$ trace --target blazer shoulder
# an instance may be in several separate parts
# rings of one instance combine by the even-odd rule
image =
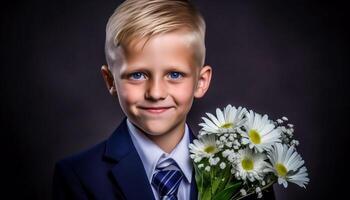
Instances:
[[[114,164],[107,159],[104,155],[106,145],[106,141],[104,141],[92,147],[58,161],[55,166],[54,171],[52,190],[53,200],[74,199],[119,199],[124,199],[122,192],[118,187],[115,187],[113,180],[112,182],[110,171],[114,165]]]
[[[106,140],[103,141],[93,146],[79,152],[66,157],[56,162],[56,166],[62,166],[69,167],[74,169],[76,168],[80,168],[84,166],[90,165],[97,162],[97,161],[101,161],[104,153],[105,152]]]
[[[69,167],[74,170],[78,172],[90,172],[98,170],[105,170],[109,163],[115,160],[111,154],[114,155],[127,150],[130,146],[126,146],[127,141],[129,140],[127,136],[126,119],[124,119],[112,134],[107,138],[91,147],[77,153],[71,155],[60,160],[56,162],[56,166],[64,166]]]

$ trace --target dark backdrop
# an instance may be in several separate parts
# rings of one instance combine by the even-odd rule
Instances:
[[[293,185],[284,190],[282,186],[275,186],[278,199],[322,199],[331,195],[337,195],[346,187],[340,184],[347,174],[345,167],[348,137],[346,113],[349,107],[348,88],[348,71],[345,56],[346,44],[348,39],[345,35],[345,5],[296,0],[280,1],[226,1],[196,0],[196,4],[202,12],[207,22],[207,35],[206,40],[207,54],[206,63],[212,65],[214,71],[212,84],[205,98],[195,102],[189,117],[189,123],[194,131],[198,130],[198,123],[205,112],[214,112],[216,107],[222,107],[229,103],[236,106],[243,106],[261,113],[267,113],[273,119],[286,115],[295,126],[295,137],[301,141],[299,150],[306,162],[311,180],[306,190]],[[1,87],[2,157],[2,189],[13,199],[50,199],[52,175],[54,162],[73,153],[79,152],[108,137],[123,118],[118,102],[109,95],[100,74],[100,65],[105,63],[104,54],[105,25],[108,18],[120,2],[115,0],[84,0],[78,1],[62,0],[56,1],[32,0],[21,3],[14,1],[1,5],[2,35]]]

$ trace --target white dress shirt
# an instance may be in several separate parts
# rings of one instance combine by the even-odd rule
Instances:
[[[178,200],[185,200],[190,198],[190,194],[192,174],[192,164],[189,155],[189,151],[188,147],[190,142],[189,135],[189,130],[187,124],[185,124],[185,132],[183,137],[170,154],[164,152],[161,148],[148,138],[127,119],[127,124],[130,134],[133,143],[141,159],[147,176],[150,184],[157,165],[165,161],[170,158],[174,160],[177,164],[182,172],[184,176],[179,186],[178,193]],[[157,191],[152,185],[151,187],[156,200],[159,200],[159,196]]]

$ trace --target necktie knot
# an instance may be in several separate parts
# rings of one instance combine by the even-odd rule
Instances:
[[[170,168],[169,166],[164,168],[156,168],[159,170],[154,173],[154,174],[152,178],[152,184],[155,188],[158,193],[161,200],[177,200],[177,196],[178,188],[180,184],[183,177],[183,175],[180,170],[176,165],[175,163],[172,163]]]

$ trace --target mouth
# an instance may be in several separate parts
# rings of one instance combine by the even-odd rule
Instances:
[[[148,112],[154,114],[159,114],[164,112],[172,108],[173,107],[139,107],[140,109]]]

